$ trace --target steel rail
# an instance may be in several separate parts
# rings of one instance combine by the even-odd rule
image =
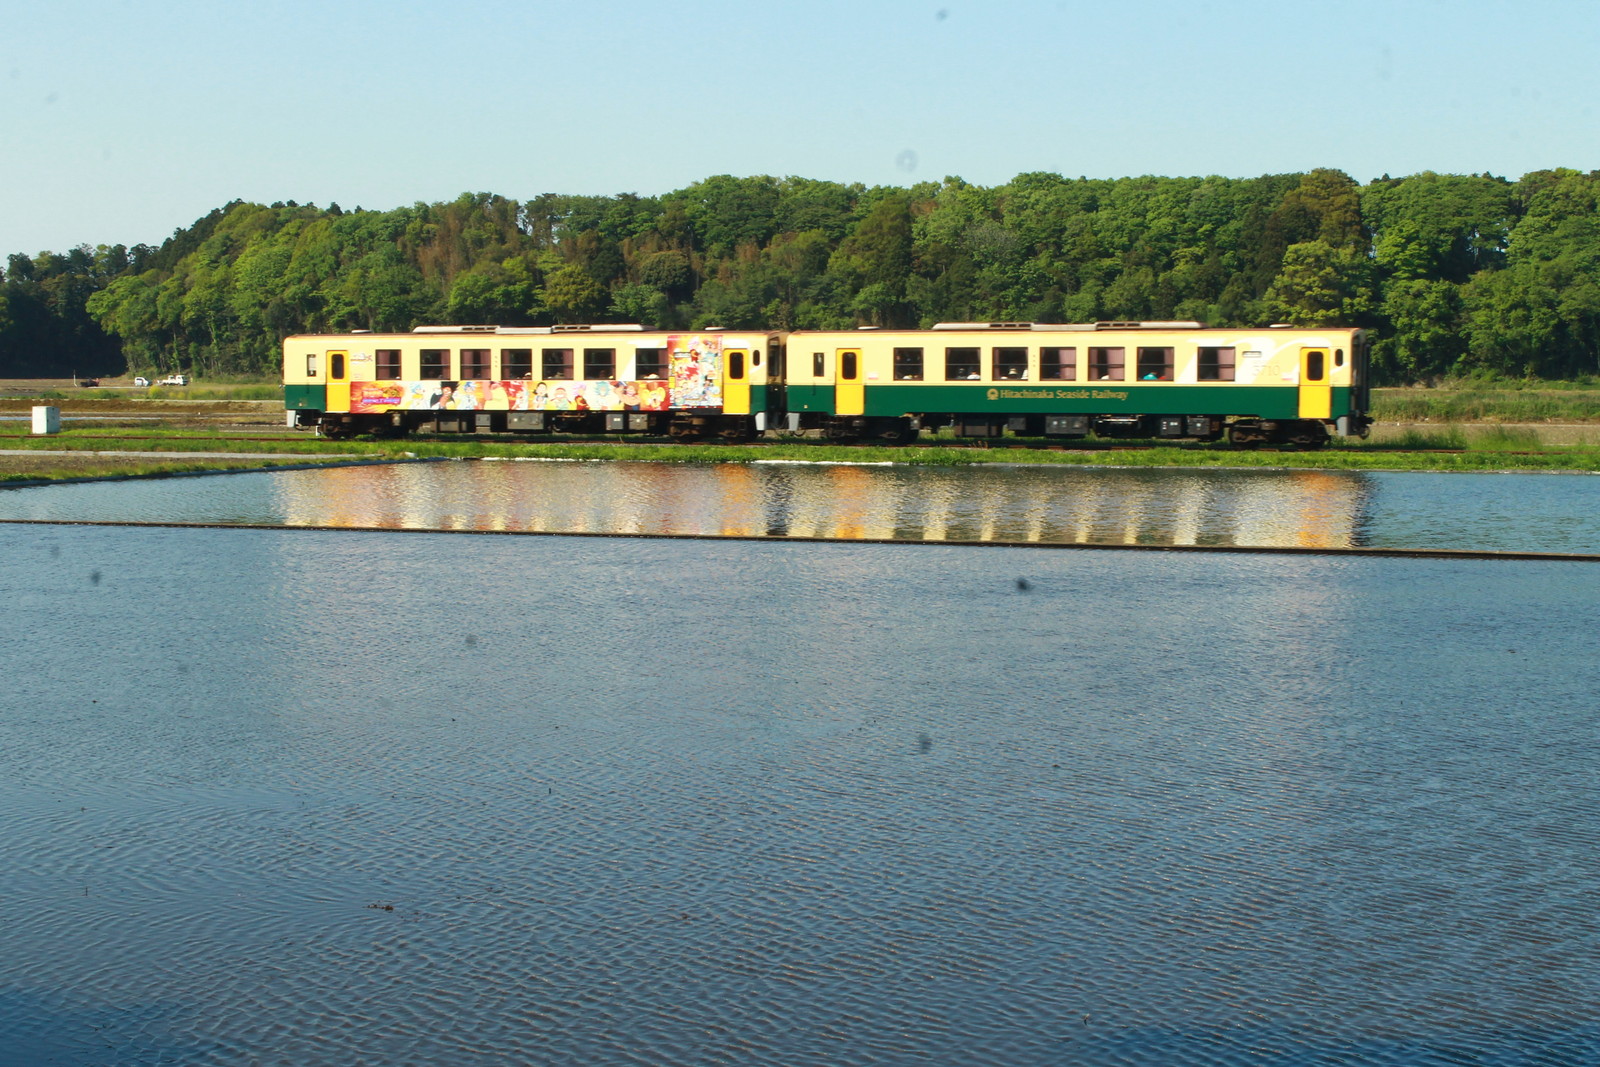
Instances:
[[[322,524],[252,523],[163,520],[116,520],[0,518],[0,525],[194,529],[475,535],[614,539],[941,546],[976,548],[1018,548],[1253,555],[1375,557],[1454,560],[1507,560],[1600,563],[1600,553],[1567,553],[1517,550],[1443,549],[1372,546],[1176,545],[1046,541],[855,537],[808,535],[716,534],[604,531],[466,529],[443,527],[387,527]]]

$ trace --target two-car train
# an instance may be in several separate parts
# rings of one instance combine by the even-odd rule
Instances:
[[[285,400],[294,420],[335,438],[362,433],[612,433],[740,440],[771,432],[809,432],[839,440],[912,441],[923,431],[948,427],[958,436],[1141,437],[1320,447],[1331,434],[1365,436],[1368,426],[1368,339],[1365,331],[1343,328],[1208,328],[1193,322],[1106,322],[1090,324],[950,323],[923,330],[858,329],[845,331],[651,330],[629,325],[525,327],[427,326],[405,334],[358,333],[290,336],[284,343]]]

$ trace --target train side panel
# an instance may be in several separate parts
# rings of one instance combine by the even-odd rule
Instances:
[[[315,424],[331,436],[424,429],[439,432],[657,432],[689,437],[710,433],[745,437],[766,427],[782,391],[774,386],[771,359],[782,350],[781,337],[763,332],[672,332],[610,327],[478,328],[431,327],[405,334],[304,335],[287,338],[284,347],[285,403],[302,424]]]
[[[800,332],[790,335],[790,421],[843,438],[895,434],[903,419],[924,427],[953,426],[957,433],[988,437],[1004,431],[1080,436],[1088,432],[1211,439],[1226,433],[1243,442],[1278,440],[1314,444],[1328,432],[1364,433],[1366,336],[1357,330],[1207,329],[1195,324],[1109,324],[1054,326],[1027,324],[952,324],[931,330]]]

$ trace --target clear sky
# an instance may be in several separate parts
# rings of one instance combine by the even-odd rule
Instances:
[[[523,200],[545,192],[660,194],[715,174],[796,176],[894,186],[955,175],[988,186],[1030,170],[1099,178],[1143,174],[1252,176],[1334,166],[1360,181],[1427,170],[1517,176],[1546,167],[1600,168],[1600,5],[1591,0],[990,0],[684,0],[670,5],[627,0],[454,0],[286,0],[239,5],[189,0],[0,0],[0,255],[100,244],[156,243],[234,198],[384,209],[481,190]]]

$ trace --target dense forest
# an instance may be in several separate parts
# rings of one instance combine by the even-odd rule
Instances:
[[[1402,383],[1466,374],[1560,378],[1600,373],[1600,172],[1538,171],[1519,179],[1427,173],[1361,185],[1337,170],[1246,179],[1149,177],[1095,180],[1029,172],[991,189],[952,178],[905,188],[850,185],[798,178],[716,176],[660,197],[544,195],[522,202],[487,193],[384,211],[234,201],[175,233],[160,248],[111,246],[9,257],[0,286],[0,378],[186,369],[204,376],[275,374],[281,338],[296,332],[410,328],[415,324],[635,322],[666,327],[924,326],[940,321],[1198,319],[1215,325],[1348,324],[1373,328],[1380,379]]]

